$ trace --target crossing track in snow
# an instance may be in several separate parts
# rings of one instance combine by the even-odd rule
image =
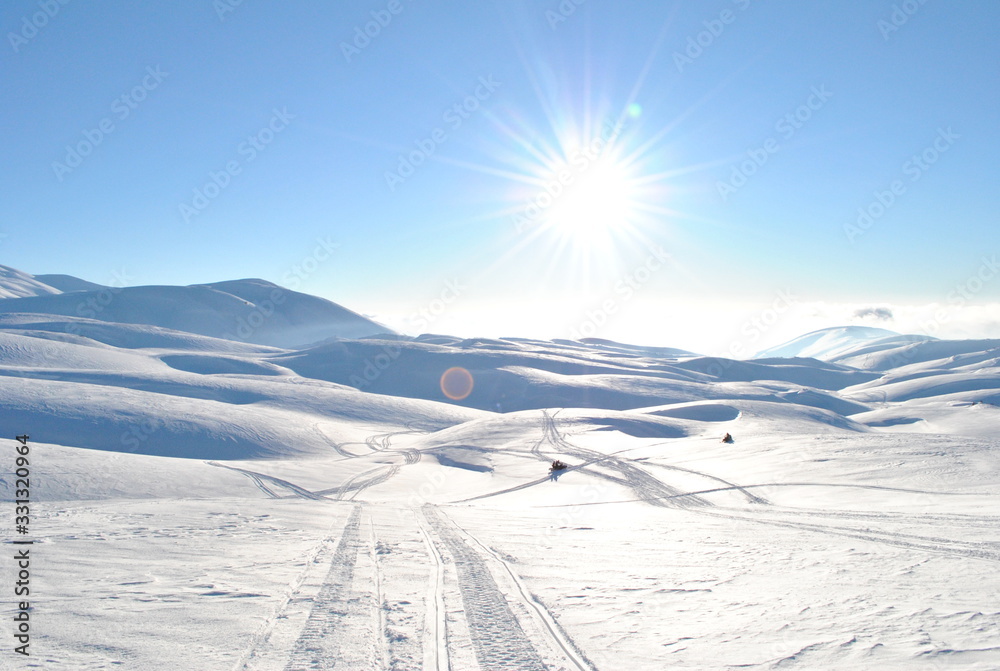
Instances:
[[[712,506],[710,502],[695,494],[689,493],[667,484],[646,471],[631,460],[620,458],[613,454],[606,454],[578,446],[568,441],[557,429],[555,415],[542,410],[542,437],[533,444],[530,453],[548,462],[549,457],[542,452],[542,446],[547,443],[561,455],[568,455],[584,462],[571,466],[562,473],[583,470],[588,474],[620,485],[634,491],[638,500],[660,507],[698,508]],[[466,499],[458,502],[468,502],[517,491],[549,481],[547,476],[520,485]],[[743,491],[757,503],[765,500]],[[705,474],[697,473],[709,478],[721,480]],[[738,485],[730,485],[735,489],[743,489]],[[590,467],[601,467],[610,472]]]
[[[386,482],[399,472],[401,466],[395,465],[387,465],[374,468],[355,475],[339,486],[316,491],[316,494],[327,496],[332,495],[333,500],[352,500],[362,491],[370,487]]]
[[[315,494],[326,496],[333,495],[334,500],[354,500],[363,490],[386,482],[397,475],[403,466],[415,464],[419,462],[422,456],[418,450],[412,449],[402,449],[397,452],[403,456],[403,463],[398,465],[385,465],[374,468],[355,475],[339,486],[316,491]]]
[[[403,460],[402,464],[380,466],[363,472],[352,477],[340,485],[313,492],[288,481],[269,475],[213,461],[205,462],[210,465],[239,472],[250,478],[258,488],[270,498],[282,498],[267,483],[285,488],[300,498],[315,500],[325,499],[329,497],[333,500],[354,500],[363,490],[386,482],[398,474],[401,467],[418,463],[422,457],[422,453],[414,448],[391,449],[389,440],[394,436],[422,432],[412,429],[407,430],[374,435],[366,439],[366,443],[375,451],[402,455]],[[354,455],[342,450],[342,446],[331,441],[318,423],[313,426],[340,454],[352,459],[368,455]]]
[[[353,443],[349,442],[345,443],[339,443],[330,438],[322,428],[322,423],[318,422],[313,425],[314,429],[323,440],[335,450],[335,451],[346,459],[356,458],[362,455],[352,453],[343,448],[347,445],[354,444],[363,444],[361,443]]]
[[[368,454],[390,450],[392,439],[401,435],[420,435],[430,432],[407,423],[406,430],[401,430],[369,435],[362,441],[336,442],[324,430],[321,422],[313,423],[313,428],[318,435],[340,455],[347,459],[352,459],[367,456]],[[370,452],[357,454],[346,449],[349,445],[365,446]]]
[[[744,486],[731,482],[719,477],[700,471],[672,465],[655,463],[650,463],[649,465],[663,469],[692,474],[726,485],[726,489],[739,491],[745,497],[749,503],[764,505],[769,505],[770,503],[767,499],[751,492]],[[691,494],[697,494],[696,491]]]
[[[710,506],[709,501],[697,496],[677,497],[686,492],[665,483],[638,466],[632,461],[580,447],[568,441],[558,430],[554,415],[550,415],[547,411],[543,411],[543,434],[551,445],[563,453],[573,457],[590,461],[617,473],[621,477],[609,476],[598,471],[589,471],[607,479],[623,484],[636,493],[638,497],[660,507],[672,507],[693,508]]]
[[[315,493],[288,481],[272,476],[249,470],[228,465],[213,461],[208,461],[209,465],[226,469],[242,473],[248,477],[272,498],[279,498],[268,488],[263,484],[263,480],[285,488],[292,492],[296,496],[306,499],[315,500],[322,500],[327,498],[320,494]]]
[[[993,530],[1000,528],[1000,516],[990,515],[977,515],[954,513],[939,513],[921,512],[917,514],[897,511],[877,511],[869,512],[854,510],[838,510],[776,506],[766,510],[769,515],[784,516],[830,518],[853,520],[867,520],[882,524],[895,522],[925,524],[930,521],[940,522],[950,526],[978,528]],[[845,485],[841,483],[811,483],[795,484],[782,483],[770,485],[757,485],[766,487],[787,486],[847,486],[878,489],[884,491],[895,491],[947,496],[953,494],[912,489],[867,486],[859,485]],[[745,509],[717,507],[721,511],[742,513]]]

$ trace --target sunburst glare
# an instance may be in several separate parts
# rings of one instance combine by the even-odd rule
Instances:
[[[635,188],[631,177],[625,167],[609,156],[600,158],[579,175],[553,203],[547,211],[543,225],[550,227],[557,234],[576,243],[590,246],[607,243],[626,228],[633,217],[632,199]]]

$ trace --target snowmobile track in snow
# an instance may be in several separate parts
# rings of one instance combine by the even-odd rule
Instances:
[[[329,570],[302,631],[291,652],[284,671],[303,671],[313,669],[334,669],[341,660],[340,648],[345,635],[339,628],[343,626],[347,614],[346,601],[350,594],[354,571],[361,542],[360,531],[361,505],[356,505],[345,527],[332,559]]]
[[[255,635],[251,636],[251,642],[233,668],[233,671],[245,671],[256,667],[263,650],[267,645],[277,624],[285,618],[291,601],[300,591],[314,563],[329,552],[333,539],[328,537],[318,544],[307,557],[302,570],[289,585],[279,604],[265,621]],[[335,552],[339,550],[346,528],[341,533],[341,539]],[[360,506],[356,506],[354,512],[360,512]]]
[[[708,501],[697,496],[680,496],[686,493],[665,483],[630,461],[578,446],[570,442],[558,431],[554,416],[543,410],[543,436],[554,447],[566,454],[595,464],[599,462],[603,466],[619,474],[621,479],[595,471],[590,471],[601,477],[623,484],[634,491],[640,498],[660,507],[680,507],[689,508],[711,506]],[[540,455],[541,440],[531,451]]]
[[[388,481],[399,472],[401,466],[380,466],[355,475],[339,486],[317,491],[316,494],[323,495],[333,495],[333,500],[352,500],[362,491],[368,488]]]
[[[300,498],[312,500],[322,500],[326,498],[320,494],[312,492],[291,482],[272,476],[228,465],[213,461],[208,461],[209,465],[227,469],[242,473],[251,479],[260,488],[272,498],[280,498],[262,482],[267,481],[279,486],[286,488]]]
[[[333,495],[334,500],[353,500],[364,490],[386,482],[398,474],[402,466],[415,464],[419,462],[422,456],[418,450],[412,449],[398,450],[404,459],[403,464],[399,465],[380,466],[358,474],[352,477],[340,486],[317,491],[315,494],[324,496]]]
[[[562,470],[563,474],[593,466],[605,466],[619,475],[614,475],[594,469],[586,469],[587,473],[622,486],[635,492],[637,500],[659,507],[680,507],[684,508],[707,507],[713,505],[695,493],[685,492],[665,483],[631,461],[619,458],[613,454],[606,454],[577,446],[569,441],[559,432],[555,422],[555,415],[543,410],[542,436],[532,447],[529,453],[548,462],[551,455],[541,453],[541,447],[546,441],[561,454],[569,455],[586,461]],[[544,483],[552,479],[549,476],[501,490],[461,500],[455,503],[464,503],[509,493]],[[769,503],[764,499],[752,495],[739,485],[731,485],[731,489],[740,490],[752,503]],[[686,469],[668,467],[668,470],[685,471],[722,482],[720,478]]]
[[[474,544],[493,559],[509,576],[516,587],[524,603],[538,614],[540,620],[554,643],[558,646],[569,661],[581,671],[596,671],[596,667],[581,652],[544,605],[537,600],[510,565],[497,551],[491,548],[456,523],[452,522],[455,527]]]
[[[448,653],[447,620],[447,611],[444,599],[444,586],[445,576],[444,563],[439,551],[433,541],[421,514],[413,510],[415,520],[425,544],[428,555],[433,564],[426,600],[427,607],[425,619],[423,644],[424,656],[423,671],[451,671]]]
[[[458,534],[433,506],[424,506],[423,511],[424,518],[445,546],[452,557],[458,579],[460,592],[477,660],[482,671],[546,671],[546,666],[520,625],[481,556]]]
[[[749,522],[813,532],[828,535],[852,538],[879,544],[883,544],[934,553],[995,562],[1000,562],[1000,551],[996,550],[997,543],[961,541],[864,528],[834,526],[804,522],[797,522],[728,514],[709,511],[696,511],[702,514],[742,522]]]

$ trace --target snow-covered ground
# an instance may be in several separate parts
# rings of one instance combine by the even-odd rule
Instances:
[[[14,435],[29,434],[31,453],[31,657],[14,654],[13,544],[0,562],[3,669],[469,669],[1000,669],[1000,664],[1000,341],[942,341],[851,327],[812,334],[746,362],[602,341],[477,340],[371,332],[358,339],[361,316],[287,292],[283,312],[245,338],[217,338],[270,300],[257,281],[111,292],[66,276],[38,276],[2,267],[0,311],[0,422],[7,434],[0,458],[0,497],[5,541],[19,540],[14,531]],[[444,396],[441,376],[456,367],[471,373],[472,393],[459,401]],[[108,302],[92,317],[75,310],[89,299]],[[571,466],[553,477],[547,467],[556,458]],[[287,343],[320,332],[327,341]]]

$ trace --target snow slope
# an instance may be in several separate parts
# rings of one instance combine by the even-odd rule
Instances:
[[[56,294],[62,292],[58,289],[49,285],[29,274],[7,266],[0,265],[0,299],[15,298]]]
[[[781,345],[759,352],[754,359],[807,357],[828,361],[837,361],[864,353],[878,351],[899,345],[934,339],[928,336],[904,335],[884,329],[869,327],[849,326],[823,329],[806,334]]]
[[[81,291],[98,291],[109,288],[105,285],[99,284],[78,278],[74,276],[62,274],[44,274],[40,275],[33,275],[36,280],[56,289],[61,292],[65,293]]]
[[[623,343],[384,336],[306,344],[312,327],[342,314],[288,292],[281,327],[255,339],[214,338],[240,304],[261,307],[274,285],[243,281],[193,287],[138,287],[120,292],[94,317],[74,311],[89,291],[0,300],[33,308],[0,311],[0,422],[9,436],[30,434],[31,505],[32,573],[32,659],[48,668],[89,669],[592,669],[999,669],[1000,441],[998,341],[907,341],[891,336],[813,338],[787,350],[795,356],[736,361]],[[472,393],[458,402],[443,395],[441,376],[455,366],[469,370]],[[0,498],[12,513],[17,481],[10,448],[0,468]],[[1,668],[28,668],[6,647],[0,654]],[[13,585],[15,563],[0,559],[0,580]],[[0,599],[0,617],[11,623],[17,604]],[[548,465],[558,458],[570,467],[550,475]]]
[[[25,296],[0,301],[0,313],[42,314],[85,318],[108,322],[150,325],[212,337],[282,347],[295,347],[335,337],[355,338],[382,333],[391,333],[390,329],[327,300],[292,291],[262,280],[249,279],[184,287],[168,286],[142,286],[38,295],[20,294]],[[8,292],[14,292],[21,285],[8,283]]]

